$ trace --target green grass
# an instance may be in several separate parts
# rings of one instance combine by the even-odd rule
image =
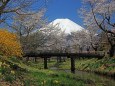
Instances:
[[[43,61],[44,60],[40,59],[36,62],[32,61],[28,61],[28,62],[20,60],[15,58],[12,58],[7,61],[10,61],[13,65],[17,65],[21,68],[26,70],[16,70],[15,73],[16,78],[15,80],[19,79],[20,82],[23,83],[24,86],[105,86],[102,84],[106,83],[106,86],[108,82],[105,79],[103,82],[103,78],[101,81],[100,78],[101,77],[98,77],[92,74],[93,75],[86,73],[87,74],[82,74],[80,71],[80,74],[72,74],[68,72],[68,73],[62,71],[52,70],[44,70],[43,67]],[[102,60],[94,59],[79,59],[81,60],[76,59],[76,69],[83,70],[98,70],[100,69],[102,71],[109,71],[109,72],[114,70],[115,69],[114,66],[108,67],[107,66],[104,70],[103,67],[103,65],[107,64],[108,65],[115,63],[115,59],[114,58],[112,59],[100,59]],[[66,62],[58,63],[57,64],[56,59],[51,59],[51,61],[47,63],[49,68],[55,66],[59,67],[59,69],[70,69],[70,59],[67,59]],[[12,76],[8,76],[7,78],[6,76],[6,81],[13,82]],[[10,79],[11,77],[12,81],[10,81]],[[1,73],[1,69],[0,67],[0,71]],[[113,85],[112,85],[110,86],[115,86]]]
[[[3,80],[12,84],[14,82],[18,79],[19,79],[19,81],[23,83],[24,86],[86,86],[90,84],[91,83],[87,83],[87,78],[86,80],[74,75],[74,74],[62,72],[63,71],[47,70],[42,69],[43,65],[44,64],[39,64],[43,62],[42,61],[34,62],[31,61],[27,62],[19,60],[15,58],[14,58],[7,60],[13,64],[11,65],[17,65],[21,68],[26,70],[22,71],[20,70],[16,70],[14,75],[12,76],[15,76],[16,79],[13,79],[11,74],[9,72],[9,77],[4,75],[2,76],[6,78]],[[48,66],[53,67],[51,66],[55,65],[56,62],[52,60],[52,62],[51,60],[48,64]],[[6,72],[4,73],[7,75],[8,75],[8,73]],[[9,71],[10,72],[11,71],[7,70],[5,71]]]
[[[64,73],[66,72],[51,70],[46,70],[33,67],[35,66],[35,64],[39,66],[42,66],[43,68],[43,65],[39,65],[41,62],[38,63],[30,62],[31,66],[27,67],[28,73],[26,73],[24,77],[25,77],[25,81],[24,82],[26,86],[29,86],[28,83],[31,85],[38,86],[102,86],[107,85],[107,86],[109,85],[114,86],[115,83],[112,83],[115,81],[110,80],[113,82],[109,83],[110,81],[108,79],[97,76],[94,74],[90,74],[88,73],[84,74],[84,73],[82,74],[81,72],[78,74]],[[102,59],[100,60],[96,59],[92,58],[94,59],[86,59],[76,60],[76,69],[78,68],[80,70],[95,70],[100,69],[100,67],[106,63],[107,64],[112,64],[114,63],[114,59]],[[48,63],[48,67],[50,67],[54,65],[60,68],[61,69],[70,69],[70,59],[66,59],[68,60],[65,62],[60,63],[56,63],[56,60],[50,60],[52,61]],[[55,83],[56,80],[59,83]],[[112,70],[115,68],[110,69]],[[107,69],[108,71],[108,68]]]
[[[25,82],[25,86],[32,86],[32,85],[37,86],[85,86],[85,84],[84,80],[78,78],[71,74],[67,74],[60,72],[53,71],[49,70],[42,70],[38,71],[30,71],[26,74],[24,84]],[[29,85],[28,84],[28,82],[30,82]]]
[[[28,72],[26,73],[24,73],[24,81],[23,81],[25,85],[26,86],[33,86],[31,85],[36,86],[85,86],[87,84],[84,79],[82,79],[70,73],[67,73],[67,74],[64,72],[59,71],[47,70],[42,69],[41,67],[43,67],[43,64],[39,64],[42,62],[37,63],[39,62],[35,63],[37,62],[31,62],[30,60],[28,67],[27,65],[22,63],[21,66],[25,67]],[[48,64],[49,67],[52,67],[56,62],[52,60],[52,62],[51,60]],[[28,62],[27,63],[28,65]]]
[[[95,58],[91,58],[93,59],[76,59],[75,64],[76,69],[79,70],[86,70],[95,71],[106,72],[115,73],[115,58],[104,58],[99,60]],[[70,60],[71,59],[67,59],[66,62],[61,63],[57,66],[61,69],[70,69],[70,63],[71,65]]]

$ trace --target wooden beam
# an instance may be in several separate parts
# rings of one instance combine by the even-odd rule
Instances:
[[[27,57],[48,57],[46,56],[50,57],[54,56],[61,57],[59,56],[65,57],[69,57],[70,56],[75,57],[75,56],[79,57],[83,58],[81,57],[92,58],[99,58],[99,59],[103,58],[105,54],[103,52],[99,53],[98,52],[96,53],[85,53],[81,52],[83,53],[27,53],[23,56],[25,57],[29,56]]]

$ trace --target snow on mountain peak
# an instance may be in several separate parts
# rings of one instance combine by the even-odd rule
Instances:
[[[58,27],[63,31],[68,34],[71,34],[71,32],[74,32],[83,30],[83,28],[79,25],[75,23],[69,19],[65,18],[67,19],[57,19],[51,22],[50,24],[54,25],[54,26]]]

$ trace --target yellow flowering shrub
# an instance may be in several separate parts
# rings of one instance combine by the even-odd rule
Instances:
[[[17,38],[16,34],[9,32],[8,30],[0,29],[0,53],[4,55],[5,56],[16,56],[20,57],[22,54],[22,52],[20,44]]]

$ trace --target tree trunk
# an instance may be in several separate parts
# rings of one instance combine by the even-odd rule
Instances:
[[[37,57],[36,58],[35,56],[34,61],[37,62]]]
[[[62,59],[60,55],[58,58],[57,56],[57,62],[62,62]]]
[[[49,61],[47,62],[50,62],[50,58],[46,59]]]
[[[60,55],[59,60],[59,62],[62,62],[62,59]]]
[[[26,61],[29,61],[29,57],[26,57]]]
[[[57,64],[59,60],[57,56]]]

